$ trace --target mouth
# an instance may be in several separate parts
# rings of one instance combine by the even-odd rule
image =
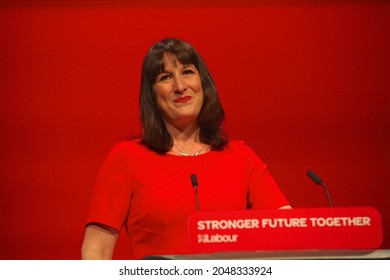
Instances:
[[[184,103],[188,101],[193,97],[189,96],[184,96],[182,97],[181,97],[174,99],[174,102],[177,103]]]

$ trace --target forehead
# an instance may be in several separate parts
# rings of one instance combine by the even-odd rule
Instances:
[[[165,70],[169,68],[177,68],[180,66],[186,66],[192,64],[191,62],[187,61],[181,61],[178,57],[173,54],[169,53],[164,53],[162,61],[162,69],[160,70]]]

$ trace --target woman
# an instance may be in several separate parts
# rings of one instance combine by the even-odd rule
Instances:
[[[240,141],[229,141],[222,127],[224,115],[214,83],[204,62],[195,49],[189,43],[176,39],[166,39],[153,45],[144,59],[142,71],[140,95],[140,113],[142,128],[142,138],[116,144],[108,155],[99,174],[88,219],[82,250],[82,259],[111,259],[121,227],[125,226],[130,240],[130,257],[137,259],[150,255],[193,253],[187,242],[187,217],[196,210],[194,191],[190,178],[191,174],[196,174],[199,183],[198,194],[200,210],[234,210],[254,208],[259,209],[290,208],[286,199],[268,172],[266,167],[250,148]]]

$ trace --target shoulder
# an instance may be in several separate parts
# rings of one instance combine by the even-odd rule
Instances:
[[[226,148],[228,150],[239,153],[245,154],[250,153],[254,153],[252,149],[244,142],[246,141],[236,140],[230,140]]]
[[[245,142],[246,141],[236,140],[230,140],[228,143],[227,148],[230,149],[238,151],[241,150],[246,149],[248,147]]]
[[[141,155],[150,152],[148,148],[141,144],[141,140],[137,137],[136,139],[125,141],[118,142],[113,145],[109,153],[112,156],[119,156],[119,157],[123,156],[128,157],[126,156],[132,155],[134,156],[139,154]]]
[[[252,162],[254,161],[259,163],[264,164],[257,154],[253,151],[251,147],[248,146],[245,142],[246,141],[234,140],[230,140],[226,148],[227,151],[230,151],[236,154],[244,159],[244,160]]]
[[[142,146],[140,142],[142,141],[138,138],[135,138],[137,139],[123,141],[115,143],[113,147],[114,150],[119,150],[123,151],[137,149],[138,146]]]

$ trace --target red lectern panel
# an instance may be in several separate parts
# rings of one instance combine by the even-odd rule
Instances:
[[[354,207],[352,208],[324,208],[281,210],[210,211],[199,211],[192,214],[188,219],[189,239],[190,244],[194,251],[200,253],[207,253],[229,251],[267,250],[295,250],[318,249],[374,249],[379,247],[382,242],[382,227],[380,213],[373,207]]]

